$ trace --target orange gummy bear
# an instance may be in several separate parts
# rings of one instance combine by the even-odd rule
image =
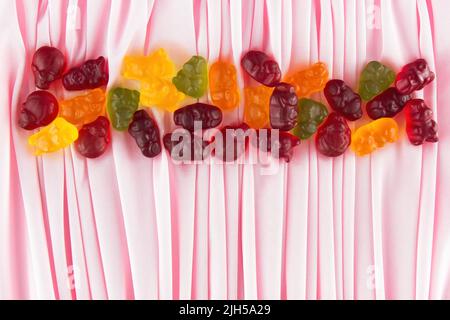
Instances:
[[[63,100],[59,102],[59,116],[62,117],[79,128],[86,124],[90,123],[94,121],[100,116],[105,115],[105,107],[106,99],[105,92],[101,89],[95,89],[88,92],[87,94],[75,97],[67,100]]]
[[[318,62],[306,69],[298,71],[285,78],[285,82],[286,82],[294,86],[298,98],[305,98],[316,92],[322,91],[329,79],[329,75],[327,65],[321,62]]]
[[[262,85],[255,87],[246,87],[244,90],[245,101],[244,118],[244,122],[252,128],[256,129],[265,128],[269,123],[269,109],[270,99],[274,88],[268,87]]]
[[[377,149],[383,147],[387,143],[392,143],[398,140],[399,136],[399,129],[396,121],[391,118],[381,118],[371,122],[359,128],[352,134],[351,149],[359,156],[363,156],[371,153]]]
[[[222,61],[217,61],[210,67],[209,76],[209,82],[211,98],[212,102],[217,106],[223,110],[230,110],[235,108],[239,103],[240,96],[237,81],[236,69],[234,65],[230,63]]]

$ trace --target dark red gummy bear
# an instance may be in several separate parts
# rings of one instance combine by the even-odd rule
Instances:
[[[50,93],[45,91],[35,91],[28,96],[26,102],[22,106],[19,114],[18,123],[21,128],[28,130],[32,130],[50,124],[57,116],[59,111],[59,107],[58,102],[54,96]]]
[[[160,132],[156,122],[151,118],[145,110],[139,110],[134,113],[132,121],[129,126],[128,131],[130,135],[134,138],[138,146],[142,153],[145,157],[152,158],[157,156],[161,153],[162,149],[160,137]]]
[[[391,87],[368,102],[366,106],[366,110],[370,118],[375,120],[384,117],[393,117],[402,111],[407,102],[411,99],[411,95],[400,93],[395,87]]]
[[[218,142],[217,135],[213,137],[213,141],[216,141],[215,148],[215,156],[225,162],[232,162],[237,160],[246,150],[248,143],[249,137],[247,137],[246,133],[249,128],[247,124],[243,123],[239,125],[232,125],[223,127],[219,132],[222,136],[222,142],[221,144]]]
[[[78,152],[83,156],[89,158],[97,158],[101,156],[106,150],[109,144],[111,139],[110,128],[110,123],[108,119],[104,116],[100,116],[93,122],[84,125],[79,132],[79,137],[75,143],[75,147]]]
[[[433,142],[438,142],[437,127],[437,123],[433,119],[433,114],[432,110],[428,107],[424,101],[420,99],[413,99],[407,103],[405,108],[406,128],[407,134],[410,141],[413,145],[420,145],[424,143],[424,141]]]
[[[165,148],[170,154],[173,159],[177,160],[181,160],[200,161],[206,159],[205,148],[211,143],[203,140],[202,137],[195,136],[191,131],[184,130],[184,132],[179,132],[175,138],[175,133],[169,133],[164,135],[163,139],[163,143]],[[190,147],[190,159],[185,159],[184,154],[185,151],[189,150]],[[177,146],[178,154],[174,154],[175,150],[173,149]]]
[[[281,78],[281,71],[279,66],[277,62],[266,54],[260,51],[249,51],[242,57],[241,61],[241,65],[244,70],[254,79],[260,83],[268,86],[272,87],[276,85],[280,82]]]
[[[293,149],[301,143],[299,138],[289,133],[290,132],[279,131],[278,140],[274,142],[272,140],[273,135],[272,130],[268,129],[260,129],[257,133],[257,144],[258,148],[271,153],[272,157],[283,159],[288,163],[292,158],[294,150]],[[275,150],[271,149],[275,146]]]
[[[65,89],[70,91],[92,89],[108,85],[109,76],[107,63],[104,57],[100,56],[98,59],[92,60],[88,60],[81,65],[81,66],[70,69],[63,77],[63,85]]]
[[[49,89],[51,83],[56,80],[61,78],[64,71],[65,65],[65,58],[62,52],[56,48],[47,46],[45,46],[38,49],[33,56],[32,64],[32,68],[35,79],[35,85],[39,88],[44,90]]]
[[[318,129],[315,142],[317,150],[324,155],[330,157],[334,157],[338,156],[342,154],[346,151],[349,146],[351,142],[351,131],[344,117],[334,112],[329,115],[324,123]]]
[[[295,88],[291,85],[286,83],[281,83],[277,85],[272,94],[270,101],[270,111],[269,109],[271,128],[278,129],[284,131],[288,131],[295,127],[297,123],[298,115],[298,98],[295,92]]]
[[[202,128],[203,130],[217,127],[222,121],[222,111],[218,107],[211,105],[203,103],[195,103],[179,109],[174,112],[174,120],[175,124],[181,126],[185,129],[190,131],[194,131],[194,121],[201,122]]]
[[[430,69],[425,59],[419,59],[415,61],[404,66],[398,74],[396,78],[395,85],[399,92],[403,94],[410,94],[415,91],[423,89],[426,85],[433,81],[435,77],[435,75]]]
[[[331,108],[338,113],[343,116],[348,120],[353,121],[357,120],[361,118],[363,114],[361,107],[361,99],[360,95],[354,92],[344,81],[335,79],[328,81],[324,89],[324,94]]]

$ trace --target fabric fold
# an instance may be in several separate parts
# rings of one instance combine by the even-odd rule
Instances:
[[[3,142],[0,149],[0,299],[404,299],[450,299],[450,168],[450,148],[449,73],[450,42],[448,38],[450,2],[435,0],[309,0],[251,0],[247,1],[175,0],[50,0],[32,1],[0,1],[5,27],[0,32],[0,58],[7,63],[0,77],[0,136]],[[18,110],[28,94],[36,89],[31,68],[32,54],[43,44],[58,47],[66,56],[69,68],[102,55],[108,59],[110,75],[109,89],[118,85],[139,90],[139,83],[122,79],[121,72],[123,56],[147,54],[164,47],[179,70],[192,55],[203,55],[210,64],[224,58],[236,66],[241,98],[238,108],[224,114],[223,125],[242,123],[244,111],[243,87],[259,85],[239,68],[242,53],[250,49],[261,50],[276,58],[284,75],[320,61],[327,63],[331,78],[341,78],[357,91],[360,72],[369,60],[378,60],[397,70],[407,63],[422,56],[436,73],[435,81],[414,95],[429,104],[439,125],[439,143],[411,146],[405,133],[405,120],[402,113],[395,117],[402,133],[399,141],[365,157],[357,157],[350,151],[334,159],[324,157],[316,151],[314,137],[297,147],[291,162],[249,163],[249,152],[245,164],[177,164],[166,151],[154,159],[144,158],[127,132],[113,132],[111,146],[99,159],[84,159],[72,146],[56,153],[35,157],[26,140],[32,133],[17,127]],[[157,122],[162,136],[175,130],[172,113],[150,106],[143,106]],[[81,92],[67,92],[58,80],[49,90],[60,99],[76,96]],[[372,120],[366,117],[348,124],[353,131]],[[311,98],[327,103],[322,93],[316,93]],[[211,102],[210,96],[206,95],[198,101]],[[188,104],[196,100],[188,98],[183,102]]]

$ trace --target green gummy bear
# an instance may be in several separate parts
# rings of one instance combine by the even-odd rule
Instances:
[[[140,97],[140,93],[137,91],[124,88],[114,88],[109,91],[107,107],[112,126],[117,130],[122,131],[127,130],[130,123],[132,119],[134,112],[138,109]]]
[[[396,76],[395,72],[388,67],[384,65],[377,61],[370,61],[363,70],[361,74],[360,82],[359,87],[359,94],[363,100],[368,101],[372,99],[384,91],[391,86],[394,81]]]
[[[319,125],[324,121],[328,114],[327,107],[321,103],[311,99],[304,98],[299,100],[298,104],[299,106],[298,117],[298,121],[297,125],[293,130],[293,134],[297,136],[299,139],[303,140],[307,139],[313,135],[317,130]]]
[[[203,96],[207,89],[207,85],[208,81],[207,76],[207,62],[203,57],[199,56],[193,56],[189,61],[185,63],[183,67],[172,80],[173,83],[179,91],[187,95],[195,98],[199,98]]]

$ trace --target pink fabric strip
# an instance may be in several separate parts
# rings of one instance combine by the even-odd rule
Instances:
[[[300,1],[253,0],[247,1],[163,0],[64,0],[18,1],[0,1],[5,25],[12,26],[0,35],[0,59],[7,62],[1,75],[0,114],[0,299],[405,299],[450,299],[450,135],[449,86],[450,42],[448,37],[450,2],[435,0],[322,0]],[[440,143],[413,147],[404,134],[399,141],[367,157],[357,158],[351,151],[334,160],[317,154],[313,141],[305,141],[295,151],[294,160],[288,164],[281,163],[274,174],[267,174],[267,166],[245,164],[175,165],[166,153],[153,160],[143,158],[127,134],[115,132],[110,150],[101,159],[85,160],[72,148],[36,159],[26,145],[28,134],[17,127],[17,109],[34,87],[30,64],[34,50],[45,43],[56,46],[66,53],[70,66],[103,54],[109,60],[111,85],[137,88],[136,84],[119,78],[124,54],[145,54],[163,46],[179,67],[194,54],[204,55],[211,63],[220,58],[228,58],[238,67],[242,52],[252,48],[269,52],[278,60],[283,72],[304,67],[319,60],[327,63],[332,77],[343,78],[354,88],[364,64],[373,59],[384,61],[397,69],[414,58],[425,57],[436,73],[436,80],[419,94],[432,107],[439,124]],[[165,134],[174,129],[170,114],[157,109],[150,109]],[[243,98],[236,111],[225,113],[224,124],[233,124],[243,120]],[[256,84],[238,69],[239,87]],[[58,86],[54,90],[58,96],[72,96]],[[355,129],[370,120],[365,118],[350,126]],[[398,119],[403,132],[404,120],[401,115]],[[320,93],[313,98],[325,101]]]

